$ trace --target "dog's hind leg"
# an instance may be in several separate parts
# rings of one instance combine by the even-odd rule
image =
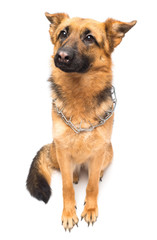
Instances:
[[[31,165],[27,179],[26,186],[32,196],[47,203],[51,195],[51,190],[50,186],[52,170],[54,168],[59,169],[59,166],[56,157],[56,151],[54,142],[51,144],[49,144],[42,147],[37,153]]]
[[[79,165],[77,166],[76,166],[74,171],[73,174],[73,183],[78,184],[79,180],[79,174],[81,166]]]
[[[105,155],[102,167],[100,174],[100,180],[101,182],[104,174],[104,172],[111,162],[113,157],[113,153],[112,144],[110,143],[108,144],[106,144],[105,149]]]

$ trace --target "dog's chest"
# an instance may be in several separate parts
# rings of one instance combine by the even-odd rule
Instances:
[[[60,143],[63,147],[64,151],[65,149],[66,154],[68,154],[70,158],[72,158],[74,161],[75,162],[80,164],[85,162],[89,159],[93,157],[96,153],[97,152],[102,148],[104,144],[104,140],[97,134],[90,132],[88,133],[83,133],[77,134],[73,133],[72,135],[74,135],[73,137],[65,138],[65,141],[60,141]]]
[[[75,160],[79,164],[83,163],[96,154],[104,147],[105,142],[106,142],[110,141],[110,137],[111,133],[110,132],[111,124],[109,124],[110,121],[103,126],[97,128],[90,132],[75,133],[72,129],[63,122],[63,120],[57,117],[57,118],[58,119],[54,118],[53,125],[53,136],[55,143],[56,141],[56,146],[63,150],[66,155],[71,158]]]

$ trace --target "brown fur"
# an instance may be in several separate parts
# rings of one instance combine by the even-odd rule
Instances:
[[[136,21],[125,23],[111,19],[108,19],[106,22],[102,23],[89,19],[74,18],[70,19],[68,15],[63,13],[57,14],[50,14],[46,13],[47,18],[51,22],[49,31],[52,43],[54,44],[54,53],[52,57],[52,75],[50,79],[53,83],[52,96],[56,101],[57,108],[63,108],[63,112],[69,119],[72,115],[72,122],[77,126],[83,119],[82,127],[87,128],[90,126],[90,122],[94,124],[97,120],[96,116],[102,116],[104,112],[108,110],[112,103],[110,96],[103,98],[99,95],[106,92],[103,90],[112,87],[112,67],[111,54],[113,50],[121,41],[127,31],[135,25]],[[53,143],[45,147],[40,151],[32,164],[27,181],[27,187],[33,196],[47,202],[51,194],[47,194],[46,200],[42,198],[45,193],[41,186],[41,192],[38,182],[40,174],[50,186],[51,172],[52,168],[59,168],[62,174],[63,190],[63,198],[64,206],[62,216],[62,222],[65,229],[71,229],[74,225],[78,223],[75,206],[76,206],[73,182],[77,183],[79,179],[79,170],[82,163],[88,167],[89,179],[86,191],[85,206],[81,216],[89,224],[95,222],[98,216],[98,207],[97,203],[99,180],[103,175],[104,169],[112,162],[113,152],[111,142],[112,127],[114,115],[103,125],[95,129],[94,131],[77,134],[68,126],[64,123],[53,107],[52,113],[53,125]],[[90,67],[85,73],[74,72],[65,72],[54,65],[54,58],[59,48],[67,43],[69,47],[77,45],[79,55],[84,54],[92,60]],[[96,39],[96,43],[91,44],[87,47],[83,42],[82,37],[87,28]],[[70,26],[70,36],[62,42],[58,40],[59,33],[68,26]],[[38,186],[38,194],[34,193],[36,189],[35,186]],[[101,101],[97,100],[101,97]]]

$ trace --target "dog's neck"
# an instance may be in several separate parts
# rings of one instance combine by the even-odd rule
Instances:
[[[110,108],[107,111],[103,112],[103,117],[97,114],[94,119],[95,121],[97,118],[97,123],[93,124],[91,123],[91,119],[89,120],[88,118],[88,124],[87,122],[87,118],[84,119],[86,127],[82,127],[83,121],[82,119],[79,125],[77,121],[77,125],[73,124],[72,120],[71,122],[72,116],[68,119],[67,120],[67,116],[63,113],[63,109],[59,109],[56,104],[56,100],[58,99],[53,99],[53,106],[54,110],[69,127],[76,133],[86,132],[90,132],[94,130],[96,128],[105,124],[108,119],[111,118],[114,112],[116,105],[117,100],[116,98],[115,89],[112,85],[112,88],[109,90],[108,88],[108,93],[110,93],[110,97],[112,100],[112,107],[110,104]],[[87,125],[91,124],[90,125],[90,126]]]
[[[66,73],[57,70],[53,72],[52,77],[48,80],[51,82],[52,90],[52,95],[53,99],[57,99],[56,103],[59,108],[64,109],[63,111],[65,112],[67,117],[75,116],[77,120],[75,121],[80,121],[87,118],[92,120],[95,116],[99,114],[101,116],[104,111],[107,111],[112,103],[111,97],[111,92],[110,92],[112,85],[112,72],[105,73],[99,71],[96,73],[91,72],[87,74],[85,73],[81,74],[75,73]],[[90,113],[89,111],[90,108]]]
[[[71,102],[75,103],[77,101],[75,100],[83,102],[84,105],[88,105],[88,103],[92,101],[93,97],[95,98],[97,96],[105,89],[111,88],[112,84],[112,72],[100,72],[102,71],[95,72],[91,71],[87,73],[80,74],[76,73],[69,73],[61,72],[63,71],[57,69],[57,71],[53,71],[52,75],[53,76],[49,79],[52,84],[53,97],[57,98],[64,102],[66,105],[66,102]]]

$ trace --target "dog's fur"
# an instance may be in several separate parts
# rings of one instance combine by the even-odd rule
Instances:
[[[46,13],[46,16],[50,22],[50,34],[51,40],[54,45],[54,53],[52,57],[52,74],[50,78],[52,89],[52,96],[58,108],[62,110],[68,120],[72,116],[72,121],[77,127],[82,121],[82,127],[86,128],[90,127],[90,123],[97,123],[97,116],[103,116],[104,112],[108,110],[112,103],[110,90],[112,85],[112,68],[111,54],[116,46],[120,43],[126,32],[130,30],[135,25],[136,21],[128,23],[117,21],[113,19],[108,19],[103,23],[90,19],[74,18],[70,19],[68,15],[63,13],[52,14]],[[79,171],[82,165],[86,165],[88,169],[89,180],[87,185],[84,210],[81,216],[88,224],[96,222],[98,214],[98,208],[97,203],[99,179],[103,176],[103,172],[111,162],[113,154],[111,139],[112,128],[114,115],[103,125],[90,132],[83,132],[78,134],[68,127],[57,113],[55,107],[52,109],[53,129],[53,143],[42,147],[33,160],[27,180],[27,187],[32,196],[47,203],[51,194],[50,184],[52,168],[60,169],[62,175],[63,189],[63,198],[64,206],[62,216],[62,221],[64,228],[70,230],[74,225],[78,223],[78,218],[76,214],[76,205],[73,184],[78,182],[79,178]]]

